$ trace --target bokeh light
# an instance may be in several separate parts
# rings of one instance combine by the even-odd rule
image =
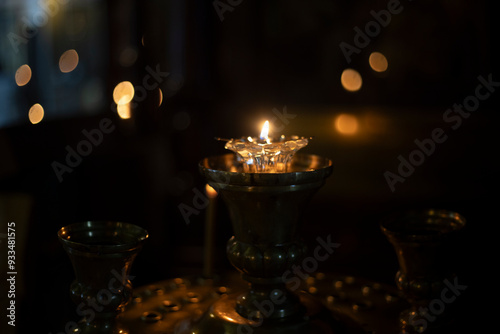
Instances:
[[[23,86],[27,84],[28,84],[31,79],[32,73],[30,66],[26,64],[24,64],[18,68],[15,74],[15,80],[17,85],[19,86]]]
[[[68,73],[72,71],[77,67],[79,60],[78,53],[73,49],[64,52],[61,56],[59,60],[59,66],[60,70],[64,73]]]
[[[28,115],[29,119],[32,124],[36,124],[42,121],[42,120],[44,116],[44,110],[43,108],[39,103],[35,104],[30,108]]]
[[[335,129],[340,133],[346,135],[352,135],[358,132],[358,121],[356,117],[352,115],[348,114],[341,114],[336,117],[334,124],[335,122]]]
[[[133,65],[136,61],[138,57],[138,53],[136,49],[132,47],[126,47],[120,54],[120,55],[118,60],[121,66],[125,67],[129,67]]]
[[[123,104],[118,104],[117,106],[117,110],[119,117],[123,119],[127,119],[131,118],[131,107],[130,103],[127,103]]]
[[[162,88],[158,88],[159,94],[159,102],[158,106],[162,106],[161,105],[163,101],[163,93],[161,89]]]
[[[345,69],[342,73],[341,78],[341,82],[343,87],[348,91],[353,92],[357,91],[361,88],[362,84],[362,80],[361,76],[359,72],[353,69]]]
[[[118,105],[124,104],[128,104],[133,99],[135,92],[134,88],[131,82],[127,81],[123,81],[116,85],[113,92],[113,98],[114,102]]]
[[[388,67],[388,63],[387,59],[382,53],[378,52],[372,52],[369,57],[369,63],[372,69],[377,72],[382,72],[386,71]]]

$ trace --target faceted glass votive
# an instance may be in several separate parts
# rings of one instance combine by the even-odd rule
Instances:
[[[242,164],[244,172],[252,173],[282,173],[287,172],[289,164],[296,152],[302,148],[308,145],[309,138],[294,136],[282,136],[276,140],[267,138],[263,139],[252,137],[237,139],[231,139],[226,143],[225,148],[236,153],[238,158]]]
[[[78,323],[78,327],[72,333],[116,333],[125,334],[129,332],[120,325],[117,319],[123,308],[130,301],[132,293],[132,286],[129,277],[131,266],[148,235],[147,231],[136,225],[121,222],[90,221],[68,225],[60,229],[58,233],[58,237],[71,260],[75,275],[75,280],[72,284],[70,290],[71,296],[81,314],[86,316]]]

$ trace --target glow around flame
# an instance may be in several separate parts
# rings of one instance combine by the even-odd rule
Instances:
[[[260,139],[268,141],[269,127],[270,129],[269,121],[266,120],[266,121],[263,126],[262,129],[260,136]]]
[[[215,189],[208,184],[207,183],[205,188],[207,196],[211,199],[216,198],[218,193],[217,192]]]

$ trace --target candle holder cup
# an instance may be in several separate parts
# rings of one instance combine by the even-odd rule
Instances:
[[[443,329],[451,326],[455,298],[452,290],[458,279],[456,271],[459,259],[457,250],[459,235],[465,225],[465,219],[459,214],[451,211],[430,209],[419,211],[410,211],[393,215],[381,222],[381,228],[383,232],[393,246],[397,255],[399,270],[396,275],[396,282],[399,289],[410,303],[410,308],[402,311],[399,318],[401,333],[442,333]]]
[[[118,319],[123,307],[131,300],[132,286],[129,277],[131,266],[148,235],[147,231],[133,224],[117,222],[109,222],[89,221],[69,225],[60,229],[58,233],[58,237],[71,260],[76,278],[71,285],[70,291],[72,299],[77,305],[77,313],[85,315],[73,333],[103,333],[124,334],[129,332],[121,326]]]
[[[301,215],[309,200],[331,174],[333,168],[330,160],[314,155],[295,154],[285,173],[248,173],[233,153],[204,159],[200,164],[200,171],[210,185],[217,190],[228,207],[234,235],[227,243],[227,256],[232,265],[242,273],[242,278],[249,283],[249,289],[239,294],[226,296],[214,303],[210,309],[193,328],[189,333],[337,333],[336,328],[342,326],[337,322],[331,323],[332,315],[318,302],[307,294],[289,290],[282,276],[286,271],[299,262],[306,253],[306,247],[299,236]]]

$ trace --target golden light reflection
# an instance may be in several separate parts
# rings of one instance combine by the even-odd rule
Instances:
[[[59,66],[60,70],[64,73],[68,73],[72,71],[77,67],[79,60],[78,53],[73,49],[64,52],[61,56],[59,60]]]
[[[369,63],[372,69],[377,72],[382,72],[386,71],[388,67],[388,63],[387,59],[382,53],[378,52],[372,52],[369,57]]]
[[[32,72],[30,66],[26,64],[24,64],[18,68],[15,74],[15,79],[16,83],[18,86],[22,86],[26,85],[30,81],[32,74]]]
[[[28,115],[29,119],[32,124],[36,124],[42,121],[42,120],[44,116],[44,110],[43,108],[39,103],[35,104],[30,108]]]
[[[208,197],[209,198],[211,199],[217,197],[217,193],[218,194],[216,190],[208,184],[206,184],[205,190]]]
[[[348,68],[343,71],[341,77],[341,82],[343,87],[348,91],[353,92],[357,91],[361,88],[362,84],[362,80],[361,76],[359,72],[353,69]]]
[[[135,92],[133,85],[129,81],[125,81],[118,83],[115,87],[113,93],[113,99],[114,101],[117,105],[130,103],[129,102],[133,99]]]
[[[352,135],[358,132],[358,121],[356,117],[352,115],[348,114],[341,114],[335,118],[335,129],[340,133],[346,135]]]
[[[117,106],[117,110],[119,117],[123,119],[127,119],[131,118],[131,107],[130,103],[124,103],[120,104],[120,102]]]
[[[163,101],[163,94],[161,88],[158,88],[159,92],[159,102],[158,106],[162,106],[161,105]]]

